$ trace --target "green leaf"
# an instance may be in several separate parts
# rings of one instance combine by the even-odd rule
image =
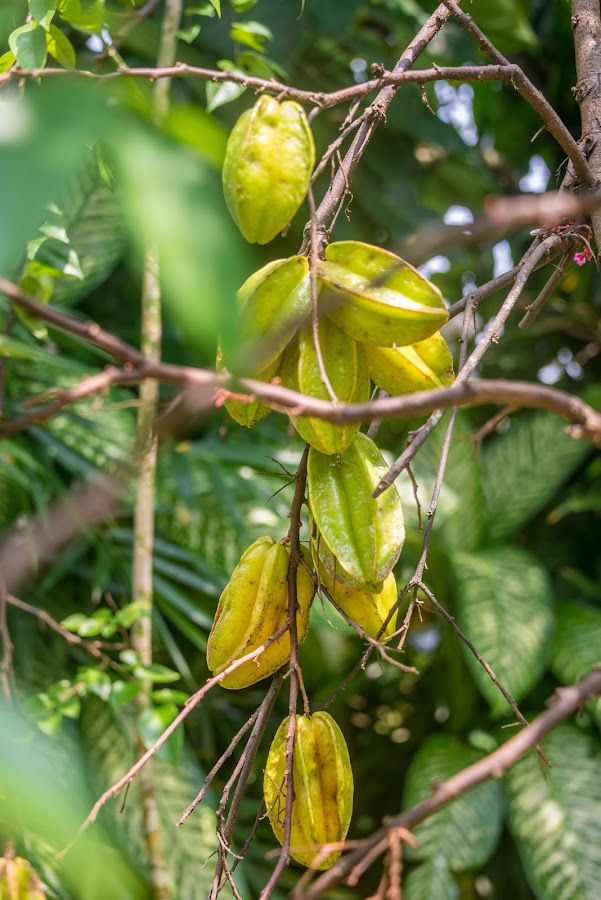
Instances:
[[[574,470],[591,451],[590,447],[567,436],[563,422],[549,413],[542,412],[520,416],[511,420],[511,427],[506,433],[489,442],[482,451],[482,482],[484,489],[488,536],[491,540],[502,541],[535,516],[551,499]]]
[[[273,34],[268,27],[259,22],[251,21],[242,23],[238,22],[233,25],[230,31],[230,38],[236,42],[250,47],[259,52],[264,52],[266,41],[273,41]]]
[[[133,668],[138,664],[139,660],[139,653],[131,648],[127,648],[119,653],[119,658],[123,665]]]
[[[80,672],[79,678],[84,682],[88,692],[95,695],[104,701],[108,701],[111,693],[112,684],[110,678],[106,673],[96,669],[88,668]]]
[[[207,112],[211,112],[218,108],[234,101],[244,93],[246,88],[241,85],[234,82],[225,81],[220,83],[206,82]]]
[[[81,613],[75,613],[63,619],[61,623],[62,627],[71,632],[77,633],[82,625],[88,621],[88,617]]]
[[[47,205],[61,197],[67,185],[89,154],[86,144],[93,143],[108,122],[110,114],[98,90],[90,90],[90,86],[66,81],[60,84],[43,83],[23,97],[5,97],[3,122],[10,123],[10,133],[3,128],[3,139],[0,143],[0,193],[5,211],[10,209],[10,215],[0,220],[0,275],[16,279],[25,244],[48,217]],[[36,25],[46,54],[46,41],[44,29]]]
[[[138,719],[138,728],[146,749],[150,748],[177,716],[179,709],[174,703],[170,702],[152,706],[142,711]],[[178,727],[157,752],[157,756],[168,761],[174,765],[179,763],[183,749],[184,732],[182,727]]]
[[[499,782],[489,781],[445,807],[416,828],[414,833],[420,845],[410,852],[410,858],[424,860],[445,860],[452,871],[460,872],[481,867],[492,854],[499,838],[502,824],[502,792]],[[429,737],[414,757],[408,770],[403,797],[403,808],[411,808],[427,798],[436,785],[482,758],[483,754],[446,735],[434,735]]]
[[[150,616],[151,610],[150,605],[145,601],[135,601],[119,609],[115,616],[115,621],[124,628],[129,629],[138,618]]]
[[[189,696],[186,692],[165,688],[152,691],[152,700],[156,703],[172,703],[182,707],[187,701]]]
[[[186,28],[182,28],[178,30],[177,35],[178,38],[189,44],[193,42],[201,31],[201,24],[192,24]]]
[[[46,62],[47,54],[46,34],[42,26],[35,23],[29,23],[14,30],[9,37],[9,47],[14,54],[20,67],[27,70],[43,68]]]
[[[254,7],[257,4],[258,0],[230,0],[232,7],[236,13],[240,14],[248,11]]]
[[[15,65],[16,61],[15,55],[12,51],[8,51],[0,56],[0,74],[4,73],[10,69]]]
[[[212,796],[194,812],[194,821],[179,829],[174,829],[174,824],[195,795],[203,781],[204,775],[191,752],[184,748],[180,763],[176,766],[159,758],[153,761],[152,771],[160,822],[161,837],[164,843],[164,854],[169,870],[173,896],[180,900],[197,900],[208,895],[211,889],[213,869],[205,863],[216,849],[214,800]],[[96,702],[87,702],[82,711],[82,723],[85,742],[91,756],[91,769],[96,779],[100,779],[99,789],[103,790],[123,775],[136,759],[131,715],[127,709],[123,716],[117,717],[110,707]],[[132,799],[121,813],[119,804],[108,804],[106,810],[106,821],[113,823],[113,830],[120,844],[127,847],[143,868],[145,852],[140,806]]]
[[[28,253],[30,261],[29,272],[34,275],[47,274],[55,276],[70,276],[82,280],[84,276],[75,250],[63,241],[50,237],[43,237],[29,242]]]
[[[53,300],[58,303],[72,303],[91,292],[95,287],[104,282],[122,255],[125,247],[125,224],[117,196],[101,177],[96,154],[89,153],[84,165],[80,166],[76,178],[72,179],[68,195],[62,201],[58,220],[78,258],[83,276],[81,281],[70,280],[57,282]]]
[[[210,0],[211,5],[215,10],[219,18],[221,18],[221,4],[220,0]]]
[[[0,357],[9,357],[33,361],[38,361],[44,363],[49,364],[53,361],[51,355],[34,345],[28,344],[21,340],[0,335]]]
[[[403,883],[403,900],[455,900],[459,899],[459,890],[449,870],[447,861],[443,855],[438,855],[413,869]]]
[[[30,12],[34,20],[37,21],[47,32],[57,7],[57,0],[28,0],[28,4]]]
[[[537,682],[545,668],[553,626],[551,589],[547,573],[534,557],[521,550],[503,547],[484,550],[474,555],[458,553],[451,558],[457,587],[457,619],[462,629],[494,671],[501,683],[518,703]],[[507,702],[465,644],[464,652],[478,688],[490,704],[494,715],[508,714]]]
[[[142,685],[138,683],[127,682],[123,681],[117,681],[112,683],[112,688],[109,702],[112,708],[117,711],[128,704],[132,702],[142,689]]]
[[[75,68],[76,62],[76,52],[70,40],[56,26],[51,24],[48,30],[47,39],[48,52],[59,64],[68,69]]]
[[[139,679],[153,682],[154,683],[167,683],[177,681],[180,677],[179,673],[160,664],[156,663],[148,665],[138,665],[134,670],[134,676]]]
[[[601,664],[601,610],[578,604],[560,603],[555,607],[556,630],[551,659],[551,669],[561,683],[567,685],[573,684],[595,666]],[[590,701],[597,721],[601,728],[601,698]]]
[[[104,24],[105,12],[105,0],[58,0],[58,10],[61,16],[72,25],[86,32],[100,33]]]
[[[599,743],[573,725],[562,725],[546,737],[544,748],[552,763],[551,769],[543,768],[536,754],[532,751],[512,768],[504,778],[508,803],[508,822],[522,859],[528,881],[537,897],[552,900],[596,900],[601,882],[601,759]]]

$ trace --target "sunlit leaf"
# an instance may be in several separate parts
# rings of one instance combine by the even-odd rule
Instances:
[[[546,737],[544,748],[552,763],[551,769],[543,768],[537,755],[532,751],[512,768],[504,778],[508,801],[508,822],[519,850],[528,880],[537,897],[567,900],[594,900],[601,882],[601,755],[599,743],[573,725],[562,725]]]
[[[459,890],[449,870],[447,861],[442,854],[421,864],[409,872],[407,878],[403,880],[403,896],[404,900],[442,900],[459,900]]]
[[[8,51],[0,56],[0,74],[4,73],[10,69],[14,66],[16,62],[16,56],[12,51]]]
[[[504,687],[518,703],[534,685],[545,669],[553,628],[553,620],[549,579],[546,571],[534,557],[521,550],[502,547],[480,551],[474,555],[457,553],[451,558],[457,587],[456,598],[459,625],[492,669]],[[468,648],[463,645],[466,660],[479,689],[489,703],[495,715],[508,714],[507,702]]]
[[[134,673],[135,677],[155,683],[167,683],[179,680],[179,673],[158,663],[152,663],[148,665],[139,665],[135,668]]]
[[[591,451],[584,442],[574,440],[567,435],[562,420],[546,412],[525,414],[512,420],[510,428],[506,433],[491,440],[482,451],[482,482],[484,490],[488,533],[491,540],[503,540],[535,516],[554,495],[572,472]]]
[[[445,807],[415,829],[415,835],[420,845],[410,852],[411,858],[434,861],[443,858],[451,871],[460,872],[482,866],[493,852],[500,835],[502,820],[502,794],[499,782],[489,781]],[[428,797],[435,786],[479,759],[484,755],[449,736],[435,735],[430,736],[414,757],[408,770],[403,799],[404,808],[411,808]]]
[[[248,46],[257,51],[261,52],[264,50],[266,42],[273,40],[273,34],[270,29],[260,22],[251,21],[247,22],[235,22],[230,31],[230,38],[234,41]]]
[[[47,56],[46,34],[43,27],[36,23],[29,23],[14,30],[9,37],[9,45],[20,67],[24,69],[33,69],[42,68],[45,64]]]
[[[63,66],[70,69],[75,67],[76,63],[76,52],[70,40],[54,25],[50,25],[47,37],[47,41],[48,53],[58,62]]]
[[[29,9],[32,16],[47,32],[57,7],[57,0],[28,0]]]

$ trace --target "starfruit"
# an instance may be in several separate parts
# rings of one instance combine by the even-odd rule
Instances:
[[[365,584],[352,577],[341,565],[320,535],[310,513],[309,522],[311,535],[310,542],[310,548],[315,570],[320,571],[323,567],[337,583],[352,591],[361,591],[365,589]],[[383,587],[383,581],[369,586],[369,590],[375,593],[379,593]]]
[[[352,813],[354,785],[349,755],[344,736],[334,719],[326,712],[316,712],[311,717],[297,715],[292,770],[294,795],[291,812],[290,856],[302,865],[319,869],[329,869],[341,854],[341,846],[324,855],[321,851],[323,845],[332,843],[341,844],[346,838]],[[285,783],[287,736],[289,721],[288,717],[280,724],[269,750],[264,779],[264,796],[269,819],[276,838],[283,844],[287,787]]]
[[[266,535],[253,543],[243,554],[220,598],[207,645],[207,665],[214,674],[219,674],[236,660],[257,649],[285,623],[288,610],[288,571],[290,556],[290,549]],[[244,663],[224,678],[220,685],[230,689],[239,689],[255,683],[271,675],[288,661],[290,654],[290,635],[288,631],[271,644],[255,659]],[[299,645],[305,638],[308,630],[310,607],[315,591],[314,578],[299,564],[297,571],[297,637]],[[306,561],[310,566],[310,555],[303,550]]]
[[[368,368],[371,379],[381,388],[392,396],[443,387],[451,383],[454,377],[452,356],[439,331],[422,342],[407,346],[381,347],[370,344],[364,345]]]
[[[364,355],[363,347],[339,329],[328,319],[322,318],[319,323],[319,342],[325,369],[334,392],[339,400],[346,402],[363,402],[370,399],[370,382]],[[284,385],[310,397],[329,400],[330,396],[322,380],[311,325],[307,325],[300,332],[297,340],[290,344],[283,353],[280,375]],[[350,445],[359,429],[359,422],[346,425],[336,425],[313,417],[290,417],[296,429],[303,439],[320,452],[327,455],[342,452]]]
[[[341,569],[359,584],[376,591],[397,562],[404,542],[404,523],[400,496],[394,484],[375,499],[371,494],[389,468],[375,443],[364,434],[358,433],[352,444],[336,458],[326,456],[311,448],[308,457],[308,489],[310,510],[322,542],[336,559]]]
[[[42,889],[39,877],[27,859],[15,856],[7,851],[4,857],[0,857],[0,900],[45,900],[46,895]]]
[[[270,414],[271,409],[259,401],[242,399],[236,396],[230,396],[225,399],[224,404],[230,416],[239,424],[249,428],[253,427],[260,421]],[[280,365],[280,356],[269,366],[264,370],[252,374],[251,378],[268,383],[276,376]],[[221,348],[218,348],[217,357],[217,371],[226,371],[222,363],[223,357]]]
[[[453,383],[455,376],[453,358],[449,347],[439,330],[428,338],[413,345],[413,347],[421,359],[432,371],[445,387]]]
[[[244,365],[250,365],[253,372],[261,372],[267,369],[278,359],[298,328],[303,324],[311,309],[311,289],[308,260],[302,256],[293,256],[289,258],[272,262],[250,276],[237,293],[240,308],[239,327],[239,353]]]
[[[222,174],[225,199],[230,213],[246,240],[252,243],[266,244],[287,226],[298,210],[306,195],[315,161],[315,148],[312,134],[303,108],[293,100],[280,103],[273,98],[262,95],[253,107],[242,114],[235,125],[228,140]]]
[[[342,611],[363,629],[368,636],[374,638],[378,635],[397,600],[397,585],[393,572],[389,572],[383,583],[382,589],[378,594],[367,589],[350,589],[330,574],[323,564],[318,569],[319,581]],[[379,638],[383,642],[394,634],[396,627],[396,614],[393,614]]]
[[[317,270],[320,279],[339,299],[324,308],[328,316],[342,329],[357,340],[382,346],[402,346],[424,340],[438,330],[449,319],[440,291],[408,263],[389,251],[359,242],[344,241],[331,244],[325,250],[325,260],[319,262]]]

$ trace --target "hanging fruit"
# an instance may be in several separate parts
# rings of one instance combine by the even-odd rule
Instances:
[[[263,94],[253,107],[242,114],[232,130],[227,145],[222,175],[225,200],[233,219],[248,242],[266,244],[287,226],[298,210],[306,195],[315,162],[315,148],[312,134],[304,109],[294,101],[280,102]]]
[[[340,846],[325,855],[320,852],[323,845],[333,843],[340,844],[346,839],[352,813],[354,787],[349,755],[344,736],[334,719],[326,712],[318,712],[309,717],[297,715],[292,770],[294,794],[291,819],[290,854],[300,864],[322,870],[330,868],[342,852]],[[285,718],[279,727],[269,750],[264,779],[264,797],[271,826],[278,841],[283,844],[287,787],[285,783],[287,738],[289,719]]]
[[[207,645],[207,665],[216,676],[235,661],[257,649],[271,637],[285,623],[288,611],[288,570],[290,558],[290,549],[267,535],[256,540],[243,554],[220,598]],[[255,683],[271,675],[287,662],[290,656],[290,636],[287,630],[255,659],[245,662],[220,681],[224,688],[239,689]],[[299,646],[305,638],[308,630],[310,606],[315,592],[314,578],[300,564],[297,569],[297,638]],[[306,562],[311,565],[309,553],[302,551]]]
[[[408,263],[390,252],[377,247],[354,241],[332,243],[325,249],[325,260],[318,262],[319,278],[335,297],[325,308],[326,314],[353,338],[380,346],[402,346],[424,340],[438,330],[449,318],[440,291]]]

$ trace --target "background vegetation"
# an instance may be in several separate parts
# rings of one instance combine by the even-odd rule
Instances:
[[[159,408],[173,413],[159,445],[153,554],[152,663],[142,658],[131,635],[142,609],[133,588],[135,477],[122,501],[30,566],[28,579],[0,605],[3,704],[0,708],[0,848],[11,841],[39,872],[49,898],[202,898],[212,889],[216,805],[233,763],[220,771],[204,803],[179,830],[174,824],[199,790],[205,776],[266,693],[264,682],[238,693],[214,688],[158,753],[151,772],[170,889],[158,894],[137,782],[132,785],[123,808],[114,799],[63,861],[54,854],[72,838],[95,800],[172,721],[184,702],[207,679],[206,642],[220,592],[244,549],[260,535],[286,533],[295,472],[304,446],[283,415],[274,413],[250,433],[207,404],[172,406],[176,388],[162,385]],[[5,2],[0,13],[0,67],[10,76],[0,87],[0,274],[36,298],[139,346],[145,250],[157,248],[164,299],[163,360],[213,368],[217,334],[231,341],[235,291],[247,276],[269,260],[298,252],[309,211],[306,205],[284,236],[265,248],[248,248],[230,221],[222,197],[219,171],[229,130],[255,94],[239,84],[188,77],[171,80],[169,110],[159,115],[155,88],[144,79],[121,77],[92,85],[80,78],[14,78],[12,51],[23,70],[57,65],[107,73],[157,64],[164,4],[133,5],[123,0]],[[487,661],[529,720],[559,685],[571,684],[601,659],[600,461],[591,442],[572,440],[558,415],[518,410],[489,427],[490,406],[460,412],[423,579]],[[531,241],[528,228],[426,254],[423,226],[471,222],[489,195],[557,189],[565,173],[565,155],[518,92],[501,82],[449,83],[402,86],[360,162],[333,234],[399,250],[424,268],[450,303],[516,264]],[[593,898],[601,881],[601,701],[597,700],[544,741],[550,771],[532,751],[505,775],[468,794],[416,830],[419,846],[404,853],[404,898]],[[346,736],[357,782],[351,839],[368,837],[385,817],[417,803],[441,781],[505,742],[516,715],[449,623],[426,601],[410,627],[402,661],[420,673],[403,673],[372,658],[330,708]],[[31,412],[28,397],[50,399],[108,365],[111,355],[24,312],[0,298],[0,561],[30,541],[33,527],[82,483],[125,472],[135,456],[138,387],[112,387],[11,433],[10,423]],[[389,71],[437,4],[412,0],[305,0],[230,0],[221,4],[186,0],[178,30],[177,59],[192,66],[238,71],[312,91],[331,91],[366,80],[374,63]],[[514,314],[477,372],[485,378],[518,378],[560,387],[600,408],[600,284],[595,265],[571,263],[541,315],[526,333],[517,324],[550,275],[548,267],[531,275]],[[472,0],[465,8],[499,50],[522,67],[576,136],[581,132],[569,7],[565,0]],[[365,649],[351,628],[316,599],[309,638],[299,651],[306,687],[315,710],[333,694]],[[452,18],[420,56],[419,67],[482,64],[486,57]],[[257,898],[274,865],[275,839],[264,820],[235,877],[242,898]],[[241,807],[233,845],[239,852],[256,819],[268,741],[288,709],[279,695]],[[413,575],[423,543],[411,483],[405,472],[398,481],[406,508],[408,539],[395,575],[400,586]],[[413,461],[424,517],[441,453],[443,429],[438,428]],[[319,157],[335,138],[350,108],[345,104],[320,111],[312,123]],[[416,421],[384,422],[377,441],[393,461]],[[356,886],[330,888],[328,897],[365,897],[377,890],[381,872],[375,864]],[[474,329],[479,336],[501,303],[498,292],[478,305]],[[292,889],[300,874],[296,866],[286,870],[273,897]],[[457,362],[461,316],[445,330]],[[328,166],[313,188],[318,203],[330,182]]]

